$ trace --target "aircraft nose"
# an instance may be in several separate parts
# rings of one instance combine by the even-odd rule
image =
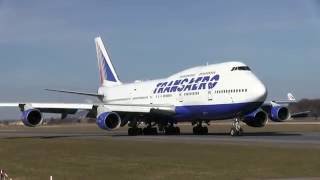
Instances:
[[[259,102],[264,102],[266,100],[267,96],[267,89],[265,85],[259,80],[255,89],[257,98]]]

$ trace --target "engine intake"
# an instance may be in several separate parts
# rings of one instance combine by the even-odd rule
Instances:
[[[248,126],[255,127],[263,127],[267,124],[268,118],[268,117],[267,113],[260,109],[257,110],[245,116],[243,122],[245,122]]]
[[[97,117],[96,124],[97,124],[99,128],[110,131],[113,130],[118,129],[120,127],[121,123],[121,119],[119,115],[117,113],[113,112],[102,112],[104,113],[100,113]]]
[[[270,111],[269,115],[271,120],[273,121],[280,122],[288,120],[290,117],[290,113],[288,108],[287,107],[279,106],[273,106]]]
[[[22,121],[24,125],[30,127],[34,127],[38,125],[42,122],[42,114],[39,110],[35,109],[28,109],[30,110],[23,111],[22,114]]]

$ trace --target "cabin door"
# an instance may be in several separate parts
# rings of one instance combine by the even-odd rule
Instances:
[[[209,89],[208,92],[208,101],[212,101],[213,99],[213,91]]]
[[[177,101],[181,103],[182,102],[184,101],[183,94],[182,92],[178,92],[176,96],[177,96]]]
[[[154,100],[155,96],[153,93],[153,91],[149,94],[149,98],[148,96],[149,100],[150,105],[151,104],[154,104]]]

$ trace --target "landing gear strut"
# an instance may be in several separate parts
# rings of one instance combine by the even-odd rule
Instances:
[[[193,134],[196,135],[207,135],[208,133],[208,127],[204,126],[202,126],[202,121],[199,121],[194,124],[198,124],[197,125],[193,127]]]
[[[134,122],[129,124],[129,126],[130,126],[132,127],[128,129],[128,135],[130,136],[147,135],[157,135],[158,133],[158,131],[156,127],[152,127],[155,125],[152,125],[151,121],[149,122],[148,123],[147,127],[143,128],[143,129],[138,127],[138,123]]]
[[[142,135],[143,133],[142,127],[141,129],[140,127],[139,129],[137,120],[133,121],[132,121],[127,125],[131,128],[128,128],[128,135],[131,136],[135,136]]]
[[[241,136],[243,133],[243,128],[242,130],[241,125],[239,119],[240,118],[236,118],[232,124],[232,127],[230,131],[230,135],[233,136]]]
[[[157,125],[154,123],[153,125],[151,120],[147,120],[146,123],[147,123],[147,127],[143,128],[143,134],[146,135],[157,135],[158,133],[158,131],[156,127],[153,127]]]

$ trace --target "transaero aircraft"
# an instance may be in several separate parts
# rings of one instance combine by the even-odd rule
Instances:
[[[88,117],[96,118],[96,123],[101,129],[110,131],[128,125],[128,135],[156,135],[159,131],[168,135],[176,135],[180,134],[180,128],[176,125],[180,122],[190,122],[193,126],[193,134],[200,135],[208,134],[208,126],[210,121],[229,119],[234,119],[229,135],[236,136],[242,134],[241,121],[252,127],[262,127],[266,125],[269,119],[273,121],[280,122],[290,119],[290,113],[286,104],[296,101],[290,92],[287,101],[277,101],[265,102],[267,95],[267,91],[266,87],[254,74],[247,65],[241,62],[230,62],[194,67],[177,73],[163,79],[144,81],[137,81],[133,83],[122,83],[117,74],[108,54],[100,37],[95,38],[100,80],[101,83],[97,93],[91,93],[72,91],[47,89],[46,90],[67,93],[97,97],[100,101],[99,103],[87,104],[53,103],[0,103],[0,106],[7,107],[18,107],[22,113],[22,121],[26,126],[34,127],[42,123],[43,119],[43,113],[61,113],[63,118],[70,114],[74,114],[78,111],[86,110]]]

